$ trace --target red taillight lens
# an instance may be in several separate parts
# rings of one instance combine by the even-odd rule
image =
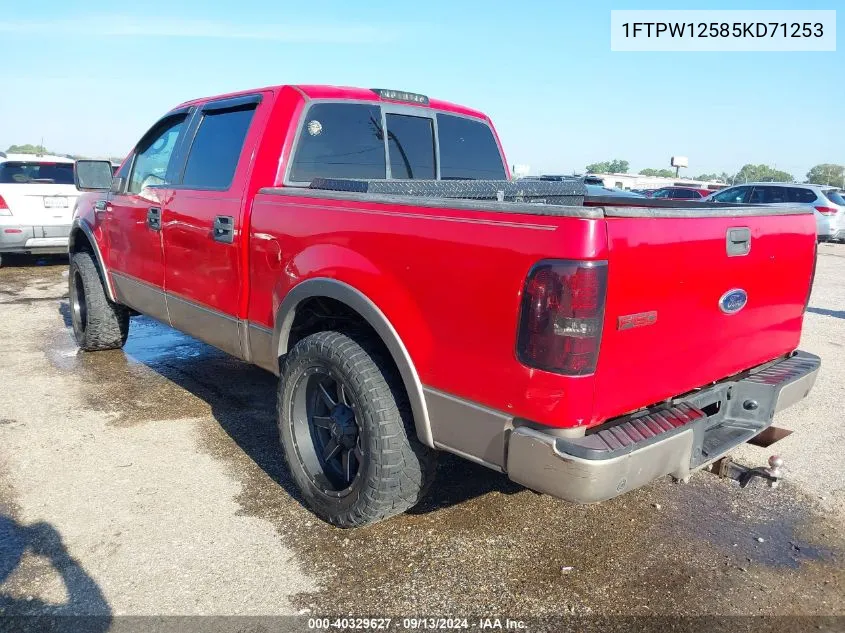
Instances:
[[[517,341],[517,355],[520,361],[529,366],[568,375],[584,375],[595,371],[603,322],[607,276],[606,262],[560,260],[540,263],[532,269],[526,282],[522,303]]]
[[[4,197],[0,196],[0,209],[7,209],[9,208],[6,202],[3,198]]]
[[[834,215],[837,213],[837,209],[835,208],[823,206],[815,206],[815,209],[824,215]]]

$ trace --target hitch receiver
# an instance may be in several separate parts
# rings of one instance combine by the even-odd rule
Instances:
[[[719,459],[710,466],[710,472],[722,478],[727,478],[737,481],[742,489],[747,487],[754,478],[759,478],[767,482],[770,488],[777,488],[779,483],[783,476],[783,459],[776,454],[768,458],[769,467],[750,468],[737,463],[728,456]]]

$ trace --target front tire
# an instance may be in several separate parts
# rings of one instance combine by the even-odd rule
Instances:
[[[69,269],[69,299],[73,331],[78,346],[85,351],[95,351],[122,348],[126,341],[129,328],[129,312],[124,306],[111,302],[106,295],[101,277],[90,253],[83,251],[72,254]]]
[[[402,513],[420,501],[434,477],[436,453],[417,440],[405,391],[392,366],[382,357],[378,346],[372,340],[355,338],[341,332],[326,331],[311,335],[298,342],[286,357],[282,371],[277,411],[282,446],[289,469],[308,506],[325,521],[342,528],[362,526]]]

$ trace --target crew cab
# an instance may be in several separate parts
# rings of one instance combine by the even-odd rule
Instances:
[[[4,253],[26,253],[31,254],[62,253],[67,251],[72,209],[79,192],[74,184],[74,161],[68,158],[48,155],[8,154],[0,152],[0,266]]]
[[[120,348],[126,341],[133,312],[150,316],[280,376],[277,414],[283,454],[306,503],[324,520],[343,527],[360,526],[404,511],[419,502],[433,478],[438,451],[448,451],[493,469],[536,491],[583,504],[605,500],[664,476],[686,477],[769,428],[776,412],[807,395],[821,361],[797,348],[814,272],[816,242],[813,215],[802,208],[695,205],[631,197],[639,206],[623,206],[624,197],[591,197],[582,181],[510,181],[498,136],[486,114],[468,108],[402,91],[300,85],[273,87],[190,101],[169,111],[144,134],[112,179],[108,162],[79,161],[77,183],[89,192],[80,199],[70,238],[69,292],[74,335],[83,351]]]

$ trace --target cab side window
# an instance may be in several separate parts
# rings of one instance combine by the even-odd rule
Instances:
[[[232,183],[244,144],[256,108],[254,104],[204,112],[188,156],[184,174],[181,185],[187,188],[227,190]]]
[[[187,118],[187,114],[179,114],[165,119],[155,126],[141,141],[137,147],[129,180],[128,193],[136,194],[146,187],[166,184],[168,166]]]

